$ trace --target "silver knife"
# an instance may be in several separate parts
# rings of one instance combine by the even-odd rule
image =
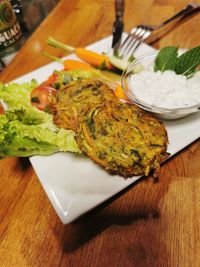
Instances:
[[[124,9],[125,3],[124,5],[124,0],[115,0],[115,20],[113,24],[113,33],[112,48],[115,50],[117,50],[121,43],[121,41],[124,25],[123,21]]]

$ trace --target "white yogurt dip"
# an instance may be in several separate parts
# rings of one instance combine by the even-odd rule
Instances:
[[[132,76],[130,81],[131,85],[131,90],[138,100],[142,101],[150,105],[163,108],[179,108],[192,106],[200,103],[200,71],[197,72],[189,79],[182,75],[177,75],[174,71],[156,72],[149,70],[144,70]]]

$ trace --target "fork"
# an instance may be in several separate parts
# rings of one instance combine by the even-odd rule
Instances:
[[[158,25],[139,25],[133,28],[128,35],[122,44],[118,49],[117,52],[120,58],[121,57],[126,58],[130,57],[144,40],[148,38],[152,32],[152,31],[157,30],[178,19],[180,20],[189,16],[195,13],[197,12],[195,11],[200,11],[200,4],[196,3],[191,3],[188,5],[176,14],[174,15],[170,18]]]

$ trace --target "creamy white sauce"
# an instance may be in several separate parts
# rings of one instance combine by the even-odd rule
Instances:
[[[174,71],[156,72],[149,70],[145,70],[132,76],[130,81],[131,83],[131,91],[139,100],[151,105],[158,107],[167,108],[177,108],[193,106],[193,105],[200,104],[200,72],[195,73],[192,77],[188,79],[182,75],[177,75]]]

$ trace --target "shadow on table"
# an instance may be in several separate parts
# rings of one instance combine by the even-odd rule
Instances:
[[[104,212],[100,212],[95,214],[91,217],[86,218],[82,219],[81,223],[77,223],[73,224],[73,227],[66,227],[63,238],[63,250],[66,252],[71,252],[77,249],[92,239],[96,236],[104,231],[113,225],[127,226],[139,220],[147,220],[153,216],[156,218],[159,218],[159,213],[156,211],[148,212],[139,212],[131,215],[129,214],[111,214]]]
[[[128,211],[122,211],[124,212],[116,211],[117,214],[109,209],[109,204],[126,192],[136,186],[142,179],[145,183],[146,178],[143,178],[138,181],[113,197],[96,208],[86,214],[69,225],[63,226],[63,231],[61,236],[60,231],[57,229],[58,232],[54,234],[58,237],[63,250],[67,253],[71,252],[77,249],[110,227],[114,225],[125,226],[130,225],[140,220],[145,221],[151,218],[156,219],[160,218],[159,211],[154,208],[144,208],[144,210],[140,207],[135,207],[134,212]],[[58,234],[60,237],[59,239]],[[157,180],[154,181],[157,182]]]
[[[18,164],[23,172],[24,171],[25,171],[32,167],[32,166],[28,157],[19,157],[18,160]]]
[[[132,225],[134,229],[134,225],[136,225],[137,229],[135,229],[137,237],[140,239],[140,233],[137,232],[141,224],[147,233],[154,234],[156,235],[148,241],[151,248],[151,242],[154,242],[155,236],[162,234],[163,233],[158,233],[159,220],[162,219],[161,213],[163,212],[162,202],[163,198],[167,198],[168,190],[172,183],[179,182],[179,177],[186,177],[190,176],[193,170],[188,168],[187,170],[180,168],[171,170],[170,165],[179,165],[180,155],[187,152],[188,148],[186,147],[177,154],[174,155],[168,160],[163,163],[163,168],[161,168],[161,177],[163,177],[162,181],[158,179],[154,179],[151,177],[146,178],[144,177],[140,179],[91,211],[81,217],[74,222],[68,225],[64,225],[58,220],[55,225],[52,225],[52,229],[63,251],[67,253],[73,252],[86,244],[99,235],[100,235],[109,228],[115,226],[127,226]],[[141,199],[141,195],[144,195],[144,200],[142,203],[137,199]],[[120,205],[114,202],[120,200]],[[124,194],[123,199],[119,198]],[[130,194],[127,198],[126,194]]]

